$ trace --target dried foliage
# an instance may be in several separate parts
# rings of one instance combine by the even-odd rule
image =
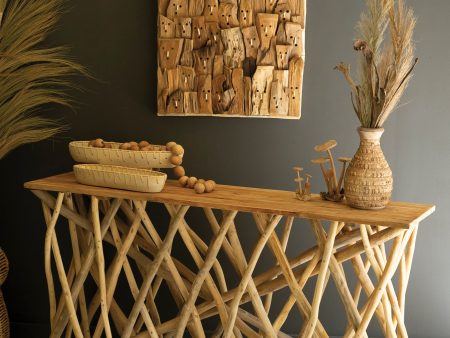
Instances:
[[[17,147],[24,144],[40,141],[53,136],[62,129],[58,122],[44,117],[35,116],[38,108],[48,104],[56,104],[70,106],[70,99],[64,92],[68,87],[72,87],[68,77],[85,70],[67,57],[67,49],[62,47],[50,48],[43,47],[42,43],[54,27],[60,17],[62,0],[0,0],[0,159]]]
[[[335,68],[341,71],[351,88],[351,97],[354,109],[363,127],[368,128],[380,128],[397,106],[411,78],[413,70],[418,60],[414,56],[414,49],[413,34],[416,23],[416,19],[412,10],[406,6],[403,0],[366,0],[367,10],[363,13],[357,26],[357,38],[354,43],[354,49],[359,52],[359,68],[358,72],[359,84],[352,79],[349,65],[342,63]]]

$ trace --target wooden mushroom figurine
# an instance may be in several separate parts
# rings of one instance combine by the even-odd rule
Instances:
[[[313,177],[309,174],[305,174],[306,178],[306,180],[304,188],[304,195],[307,196],[311,197],[311,186],[310,179]]]
[[[342,192],[344,180],[348,165],[351,162],[352,158],[346,157],[341,157],[337,160],[343,164],[342,170],[339,181],[338,186],[340,192]]]
[[[315,159],[311,161],[314,164],[319,164],[321,168],[324,179],[327,186],[327,193],[330,194],[331,192],[330,182],[329,182],[328,178],[327,171],[325,168],[325,164],[329,162],[329,160],[328,158],[320,157],[322,158]]]
[[[298,177],[297,179],[296,177],[294,181],[298,184],[297,185],[298,189],[297,190],[296,195],[298,199],[303,199],[304,193],[302,186],[304,179],[303,177]]]
[[[301,177],[301,173],[303,170],[303,168],[299,167],[294,167],[293,169],[295,173],[296,171],[297,176],[295,180],[295,181],[298,185],[298,193],[303,193],[303,191],[301,183],[303,179]]]
[[[334,160],[332,155],[331,150],[332,149],[337,146],[337,141],[333,140],[330,140],[320,145],[315,146],[314,149],[317,152],[326,152],[328,156],[328,158],[331,164],[332,176],[332,185],[331,185],[334,189],[334,194],[339,194],[339,191],[335,191],[338,189],[338,185],[336,171]]]

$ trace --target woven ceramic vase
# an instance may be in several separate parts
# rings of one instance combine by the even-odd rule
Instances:
[[[348,205],[355,208],[369,210],[376,210],[385,208],[389,202],[392,194],[393,186],[393,179],[392,172],[381,148],[380,141],[381,137],[385,130],[381,128],[374,129],[360,128],[358,130],[360,137],[360,146],[350,164],[345,177],[344,185],[345,195]]]

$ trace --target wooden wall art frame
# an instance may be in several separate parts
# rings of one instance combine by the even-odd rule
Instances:
[[[157,73],[158,91],[158,116],[201,116],[297,119],[301,117],[302,90],[305,54],[305,36],[306,0],[158,0],[158,69]]]

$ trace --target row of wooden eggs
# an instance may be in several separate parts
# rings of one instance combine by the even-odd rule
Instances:
[[[186,188],[194,189],[196,193],[201,194],[206,193],[210,193],[214,191],[216,187],[216,182],[212,180],[197,179],[196,177],[181,176],[179,180],[179,184],[183,187],[188,187]]]

